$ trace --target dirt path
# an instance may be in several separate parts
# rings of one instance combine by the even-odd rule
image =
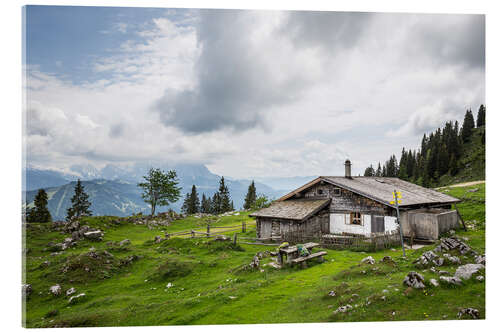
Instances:
[[[447,186],[439,187],[435,189],[440,189],[452,187],[464,187],[476,185],[485,183],[485,180],[483,180],[479,181],[465,182],[463,183],[455,184]]]

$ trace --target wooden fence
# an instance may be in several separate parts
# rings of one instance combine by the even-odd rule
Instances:
[[[282,233],[282,241],[286,241],[292,244],[311,242],[318,242],[322,248],[339,249],[348,249],[358,251],[373,251],[390,248],[399,245],[401,241],[399,231],[395,231],[380,233],[373,233],[368,236],[351,234],[320,234],[320,233],[313,235],[294,232]]]
[[[165,235],[166,238],[184,236],[189,236],[189,238],[206,238],[215,237],[225,234],[229,232],[240,231],[244,234],[247,230],[247,224],[244,220],[241,225],[223,226],[216,226],[206,225],[206,232],[194,230],[194,229],[170,233],[166,232]],[[218,232],[217,229],[222,229]]]

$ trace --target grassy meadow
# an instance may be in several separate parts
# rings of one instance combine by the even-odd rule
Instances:
[[[425,251],[433,249],[435,244],[416,250],[407,249],[407,259],[403,259],[400,247],[371,253],[326,249],[325,263],[311,263],[308,268],[288,267],[278,270],[270,266],[264,266],[272,257],[262,258],[261,269],[253,270],[243,269],[258,251],[273,251],[275,247],[227,242],[217,242],[202,238],[193,239],[177,237],[158,243],[153,242],[155,236],[190,229],[206,231],[203,219],[191,217],[173,222],[171,226],[150,228],[125,222],[113,223],[116,217],[90,217],[81,222],[105,231],[103,242],[80,240],[76,246],[53,256],[50,242],[60,242],[70,235],[52,231],[49,226],[39,224],[25,230],[25,280],[34,288],[25,305],[25,327],[119,326],[220,324],[330,322],[339,321],[446,320],[456,319],[459,309],[470,307],[479,309],[481,319],[485,317],[485,283],[470,279],[460,287],[432,286],[428,283],[431,278],[440,279],[437,274],[417,268],[411,263]],[[467,238],[466,242],[479,253],[483,254],[485,246],[485,184],[471,187],[480,189],[476,192],[467,192],[468,188],[445,188],[440,190],[463,200],[458,206],[462,217],[475,227],[466,231],[458,230],[456,235]],[[255,222],[245,211],[238,216],[225,216],[215,225],[222,226],[240,225],[243,221],[247,221],[247,232],[238,237],[255,237]],[[418,271],[425,277],[426,289],[408,289],[401,283],[409,271]],[[65,293],[71,287],[87,295],[71,305]],[[49,293],[49,287],[59,283],[63,293],[57,297]],[[377,260],[376,265],[361,265],[360,261],[369,254]],[[353,305],[352,310],[345,313],[333,313],[337,308],[347,304]],[[396,263],[382,263],[378,261],[385,256],[391,256]],[[98,258],[89,258],[88,253],[92,246]],[[439,267],[453,274],[456,266]],[[130,245],[120,246],[116,243],[126,239],[131,241]],[[335,298],[327,295],[332,289],[336,294]],[[470,256],[462,262],[474,262]]]

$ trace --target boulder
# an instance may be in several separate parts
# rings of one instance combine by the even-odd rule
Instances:
[[[456,285],[458,286],[462,284],[462,282],[460,278],[454,277],[444,276],[440,276],[439,280],[448,284]]]
[[[372,265],[375,264],[375,260],[372,256],[368,256],[361,260],[361,263],[364,264],[368,264]]]
[[[433,262],[433,260],[438,258],[438,256],[432,251],[427,251],[423,253],[414,263],[419,266],[425,267],[429,265]]]
[[[57,285],[51,286],[49,289],[50,293],[51,293],[56,296],[60,295],[62,290],[60,285],[58,283]]]
[[[353,307],[349,304],[348,304],[344,306],[341,306],[336,310],[332,313],[336,314],[339,313],[344,313],[350,311]]]
[[[425,288],[424,282],[424,278],[421,274],[412,271],[408,273],[403,282],[404,285],[417,289],[420,289]]]
[[[31,284],[23,284],[22,287],[22,296],[28,298],[31,294],[33,290]]]
[[[81,293],[75,296],[71,296],[68,301],[69,304],[74,304],[80,301],[86,297],[86,295],[85,293]]]
[[[474,260],[476,264],[480,264],[485,265],[485,256],[481,255],[476,255],[478,256],[475,256]]]
[[[88,239],[98,241],[102,241],[103,233],[101,230],[97,230],[95,231],[89,231],[84,233],[83,236]]]
[[[435,279],[430,279],[430,281],[429,281],[432,286],[437,287],[439,286],[439,284],[437,280]]]
[[[479,312],[477,309],[471,308],[466,308],[460,310],[457,315],[458,318],[479,319]]]
[[[120,240],[119,245],[120,247],[124,246],[132,244],[130,243],[132,242],[128,239],[125,239],[121,241]]]
[[[66,296],[69,296],[75,293],[76,291],[77,290],[73,287],[72,287],[66,291]]]
[[[458,267],[454,275],[458,278],[466,280],[470,279],[473,275],[477,273],[481,270],[485,268],[485,266],[481,264],[467,264]]]
[[[460,240],[455,238],[443,238],[441,239],[441,243],[433,250],[436,252],[445,252],[456,249],[463,255],[471,251],[471,249],[467,244]]]
[[[461,264],[461,262],[460,258],[456,256],[452,256],[446,253],[444,254],[443,255],[444,259],[451,264]]]

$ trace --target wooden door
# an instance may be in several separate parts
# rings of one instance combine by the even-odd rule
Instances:
[[[383,232],[385,231],[384,216],[372,216],[371,219],[371,233],[378,233]]]
[[[273,239],[277,238],[281,238],[280,227],[280,222],[276,221],[272,221],[271,230],[271,238]]]

